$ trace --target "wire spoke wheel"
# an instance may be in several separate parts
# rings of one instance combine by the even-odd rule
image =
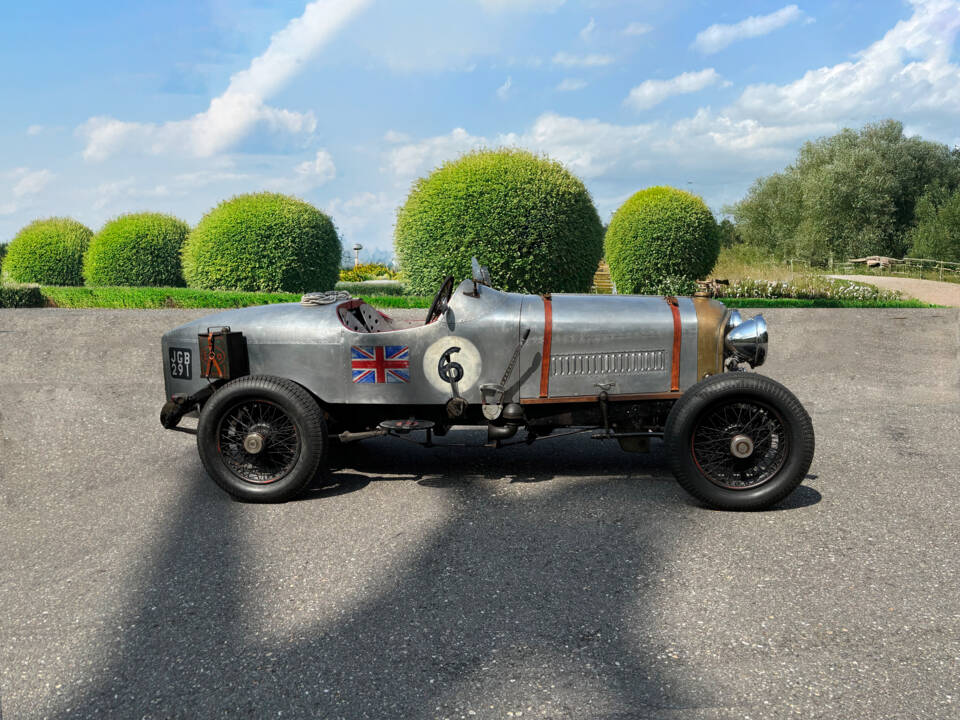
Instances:
[[[294,419],[277,404],[263,399],[242,400],[228,408],[221,418],[217,430],[218,449],[225,465],[233,473],[244,481],[261,485],[273,483],[289,474],[296,465],[301,449],[301,439]]]
[[[233,497],[247,502],[284,502],[301,493],[325,468],[324,462],[328,440],[324,415],[318,403],[303,387],[289,380],[265,375],[249,375],[235,379],[218,388],[202,408],[197,429],[197,445],[201,461],[213,481]]]
[[[770,480],[778,472],[787,456],[789,443],[783,421],[773,408],[759,401],[751,399],[718,403],[703,413],[692,434],[691,449],[695,462],[707,479],[720,487],[737,490],[754,488]]]
[[[731,510],[755,510],[770,507],[785,498],[802,482],[813,458],[814,434],[810,417],[795,396],[785,387],[768,377],[753,373],[735,372],[708,377],[687,390],[670,411],[665,427],[665,441],[668,461],[681,486],[698,499],[716,508]]]

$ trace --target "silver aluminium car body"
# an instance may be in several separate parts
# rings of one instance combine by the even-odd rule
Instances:
[[[167,398],[195,394],[209,383],[199,375],[202,352],[200,339],[210,328],[226,326],[245,337],[251,375],[270,375],[293,380],[325,403],[356,405],[444,405],[455,392],[472,406],[490,402],[525,334],[525,341],[503,387],[502,403],[529,404],[575,402],[606,392],[612,400],[677,396],[707,375],[723,371],[722,333],[730,314],[721,303],[707,298],[561,294],[542,296],[503,292],[467,279],[454,291],[445,314],[427,326],[399,327],[383,314],[354,299],[322,305],[280,304],[231,310],[201,318],[167,332],[162,338]],[[365,324],[348,327],[343,318],[345,310],[376,313],[379,326],[372,332]],[[442,365],[456,363],[463,373],[455,385],[442,377]],[[191,370],[175,378],[171,368],[175,356],[192,364]],[[373,370],[365,376],[357,370]]]
[[[759,509],[780,501],[802,481],[813,457],[812,421],[794,395],[776,381],[754,373],[725,371],[763,364],[767,349],[767,326],[760,315],[744,322],[739,313],[706,296],[537,295],[502,292],[491,287],[489,273],[474,260],[472,278],[455,287],[453,277],[446,277],[422,323],[399,323],[361,300],[338,292],[306,294],[301,302],[233,310],[198,319],[166,333],[162,339],[167,400],[159,415],[163,427],[196,434],[200,459],[211,478],[233,497],[258,502],[286,501],[351,455],[345,447],[369,438],[402,436],[427,448],[451,443],[433,441],[457,426],[486,427],[486,445],[497,449],[524,429],[524,444],[581,432],[599,440],[616,440],[625,451],[645,452],[654,438],[663,440],[668,462],[681,485],[701,501],[722,509]],[[199,409],[197,427],[178,427],[182,417]],[[410,433],[424,433],[424,440],[413,440]]]

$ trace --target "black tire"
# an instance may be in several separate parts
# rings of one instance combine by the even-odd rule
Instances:
[[[668,462],[680,485],[692,495],[712,507],[728,510],[757,510],[771,506],[785,498],[802,482],[811,464],[814,452],[814,432],[810,418],[798,399],[783,385],[763,375],[744,372],[733,372],[710,377],[693,386],[676,402],[667,419],[664,438]],[[750,452],[747,457],[738,457],[735,452]],[[743,444],[742,437],[750,441]]]
[[[198,425],[197,442],[200,457],[206,471],[222,489],[239,499],[255,502],[283,502],[301,493],[324,468],[327,439],[326,425],[320,407],[305,389],[291,381],[269,376],[245,376],[229,382],[215,393],[203,407]],[[247,437],[257,450],[250,453],[244,441]]]

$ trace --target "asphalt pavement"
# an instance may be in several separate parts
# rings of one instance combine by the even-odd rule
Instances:
[[[202,311],[0,310],[0,701],[4,718],[784,718],[960,718],[960,358],[960,310],[765,310],[771,332],[770,359],[760,370],[790,387],[810,411],[817,434],[817,452],[805,484],[772,511],[744,514],[709,510],[687,496],[671,478],[660,450],[637,456],[583,436],[497,450],[478,448],[423,449],[397,440],[364,441],[330,487],[313,487],[303,499],[276,506],[233,502],[204,475],[192,436],[161,430],[157,416],[163,397],[159,335]],[[482,442],[482,434],[454,432],[444,440]]]

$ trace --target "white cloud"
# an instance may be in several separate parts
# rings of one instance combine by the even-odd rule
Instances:
[[[721,82],[722,78],[712,67],[696,72],[686,72],[667,80],[647,80],[633,88],[624,102],[637,110],[645,110],[655,106],[672,96],[697,92],[707,87]]]
[[[627,190],[667,181],[705,195],[714,208],[736,199],[753,178],[789,164],[803,141],[884,117],[899,117],[918,133],[949,142],[957,137],[956,119],[960,114],[960,67],[949,60],[960,25],[960,7],[946,0],[917,1],[912,18],[902,21],[850,61],[812,71],[785,85],[749,85],[735,102],[716,111],[706,107],[671,124],[662,121],[630,125],[545,113],[523,132],[476,137],[461,127],[449,134],[424,139],[392,149],[388,168],[407,181],[471,148],[510,145],[547,153],[588,181],[602,214],[614,208]],[[697,79],[671,84],[670,90],[720,82],[720,76],[708,69]],[[641,94],[641,104],[657,100],[664,92],[655,85],[656,92]]]
[[[805,125],[769,128],[747,121],[720,120],[705,112],[671,125],[659,122],[625,125],[590,119],[544,113],[523,133],[505,133],[490,137],[473,136],[461,128],[448,135],[429,138],[394,150],[390,167],[397,175],[397,188],[417,176],[425,176],[434,167],[457,156],[463,150],[484,147],[520,147],[544,154],[560,162],[588,183],[602,217],[606,217],[632,192],[649,185],[666,183],[684,187],[705,195],[715,208],[734,200],[754,177],[787,163],[796,152],[797,143],[808,137],[812,127]],[[703,178],[709,181],[705,184],[697,183]],[[395,162],[402,157],[405,163]]]
[[[654,29],[651,25],[639,22],[630,22],[623,31],[623,34],[630,36],[639,36],[644,35],[652,31]]]
[[[740,40],[762,36],[787,25],[805,18],[805,14],[795,5],[791,4],[769,14],[761,16],[751,16],[735,24],[715,24],[698,33],[692,47],[706,53],[715,53]]]
[[[587,24],[579,32],[580,37],[584,40],[588,40],[594,32],[596,28],[596,24],[595,20],[592,16]]]
[[[404,191],[398,190],[394,192],[361,192],[346,199],[336,198],[326,204],[325,209],[333,219],[339,230],[346,246],[360,237],[369,237],[370,233],[375,233],[374,242],[385,248],[391,247],[392,230],[396,209],[404,200]]]
[[[212,99],[209,109],[185,121],[172,121],[161,125],[125,122],[108,117],[93,117],[78,128],[77,133],[87,141],[82,155],[86,160],[101,161],[120,152],[140,152],[156,155],[172,152],[186,152],[197,157],[209,157],[227,149],[243,139],[255,129],[261,129],[273,135],[295,135],[312,133],[316,127],[316,120],[312,113],[301,113],[268,107],[252,96],[225,95]]]
[[[171,151],[188,152],[198,157],[209,157],[235,145],[259,128],[273,135],[311,134],[317,125],[313,114],[269,107],[264,102],[288,83],[340,28],[368,4],[371,0],[316,0],[307,5],[303,14],[274,35],[266,51],[252,60],[248,68],[233,75],[225,92],[211,101],[207,110],[183,121],[171,121],[163,124],[131,123],[108,117],[93,117],[78,128],[78,134],[86,139],[85,159],[100,160],[121,151],[130,150],[158,154]]]
[[[264,188],[281,192],[304,194],[329,182],[336,177],[336,168],[331,154],[326,149],[320,149],[312,159],[300,163],[293,168],[293,176],[254,178],[254,183]]]
[[[408,142],[412,139],[410,135],[406,133],[404,133],[390,129],[384,134],[383,138],[385,142],[393,144],[404,143]]]
[[[36,136],[41,134],[44,130],[44,125],[34,124],[27,127],[27,134],[30,136]]]
[[[134,190],[135,179],[131,177],[124,180],[105,182],[100,184],[94,191],[95,197],[93,207],[98,210],[102,209],[119,197],[127,195]]]
[[[960,26],[960,6],[947,0],[915,0],[913,16],[896,24],[883,37],[858,54],[854,61],[809,71],[796,81],[782,85],[760,84],[747,87],[736,101],[718,111],[705,108],[668,126],[661,124],[630,126],[609,125],[595,120],[543,116],[534,124],[537,131],[524,134],[523,139],[537,142],[534,146],[573,164],[579,158],[584,177],[600,176],[649,161],[665,169],[672,166],[698,168],[715,173],[717,167],[728,167],[728,175],[768,172],[790,161],[803,141],[884,117],[900,118],[925,135],[951,140],[956,137],[956,119],[960,114],[960,66],[951,62],[951,54]],[[709,69],[699,74],[702,78],[675,83],[688,91],[721,80]],[[651,92],[640,93],[640,104],[652,102],[663,94],[655,85]],[[615,159],[616,146],[622,146],[623,158]]]
[[[858,54],[857,60],[809,71],[796,81],[783,85],[759,84],[748,86],[730,110],[731,116],[754,119],[767,124],[805,123],[855,123],[880,116],[893,116],[907,121],[916,120],[928,127],[932,123],[945,129],[955,128],[957,115],[960,111],[960,67],[950,61],[955,38],[960,28],[960,8],[957,3],[944,0],[914,1],[915,12],[910,18],[899,22],[880,39]]]
[[[736,118],[727,113],[715,114],[703,107],[693,117],[682,119],[673,124],[665,138],[662,148],[669,153],[679,156],[690,153],[693,148],[709,153],[729,153],[728,157],[737,157],[739,153],[756,161],[767,159],[785,160],[795,154],[798,145],[812,136],[828,134],[837,128],[833,123],[815,123],[793,122],[780,125],[766,125],[751,118]]]
[[[117,201],[125,201],[131,199],[151,199],[168,197],[174,194],[166,184],[157,184],[144,187],[138,186],[135,178],[129,177],[121,180],[101,183],[94,191],[93,209],[101,210],[113,204]],[[184,195],[182,189],[178,188],[178,195]]]
[[[603,54],[576,55],[564,52],[557,52],[552,59],[553,63],[559,65],[566,67],[597,67],[609,65],[614,62],[614,56]]]
[[[509,75],[505,82],[497,89],[496,94],[500,100],[505,100],[508,98],[512,84],[512,79]]]
[[[0,198],[7,200],[0,205],[0,216],[12,215],[35,204],[35,196],[42,192],[56,175],[47,169],[33,170],[27,167],[20,167],[12,170],[0,173]]]
[[[637,125],[617,125],[594,119],[582,119],[547,113],[537,118],[530,130],[522,136],[514,138],[516,144],[544,152],[565,165],[573,172],[585,178],[595,178],[615,171],[628,157],[627,167],[647,163],[643,148],[648,147],[654,135],[655,126],[651,124]]]
[[[466,151],[490,145],[486,138],[471,135],[462,128],[456,128],[448,134],[425,139],[421,141],[407,144],[392,150],[388,153],[387,167],[401,182],[408,181],[414,177],[458,156]]]
[[[12,189],[12,195],[16,198],[21,198],[41,192],[53,178],[54,174],[50,171],[46,169],[32,171],[26,168],[21,168],[14,172],[16,181]]]
[[[250,174],[219,170],[203,170],[199,171],[179,174],[173,179],[176,186],[194,188],[204,187],[214,184],[226,182],[246,181],[254,178]]]
[[[328,151],[322,149],[317,152],[313,160],[303,162],[295,168],[295,172],[300,175],[309,178],[315,187],[333,180],[336,176],[336,168],[332,156]]]
[[[545,112],[524,134],[504,133],[491,138],[470,135],[465,129],[458,128],[446,135],[429,138],[397,148],[389,153],[388,166],[401,182],[425,174],[442,163],[454,159],[465,151],[486,147],[517,146],[547,153],[583,177],[594,177],[602,175],[621,162],[623,158],[650,139],[654,125],[620,126],[596,120],[584,120]]]
[[[574,78],[564,78],[556,87],[556,91],[565,92],[576,91],[585,88],[588,83],[582,79]]]
[[[478,0],[479,4],[487,11],[496,13],[503,12],[553,12],[564,4],[565,0]]]

